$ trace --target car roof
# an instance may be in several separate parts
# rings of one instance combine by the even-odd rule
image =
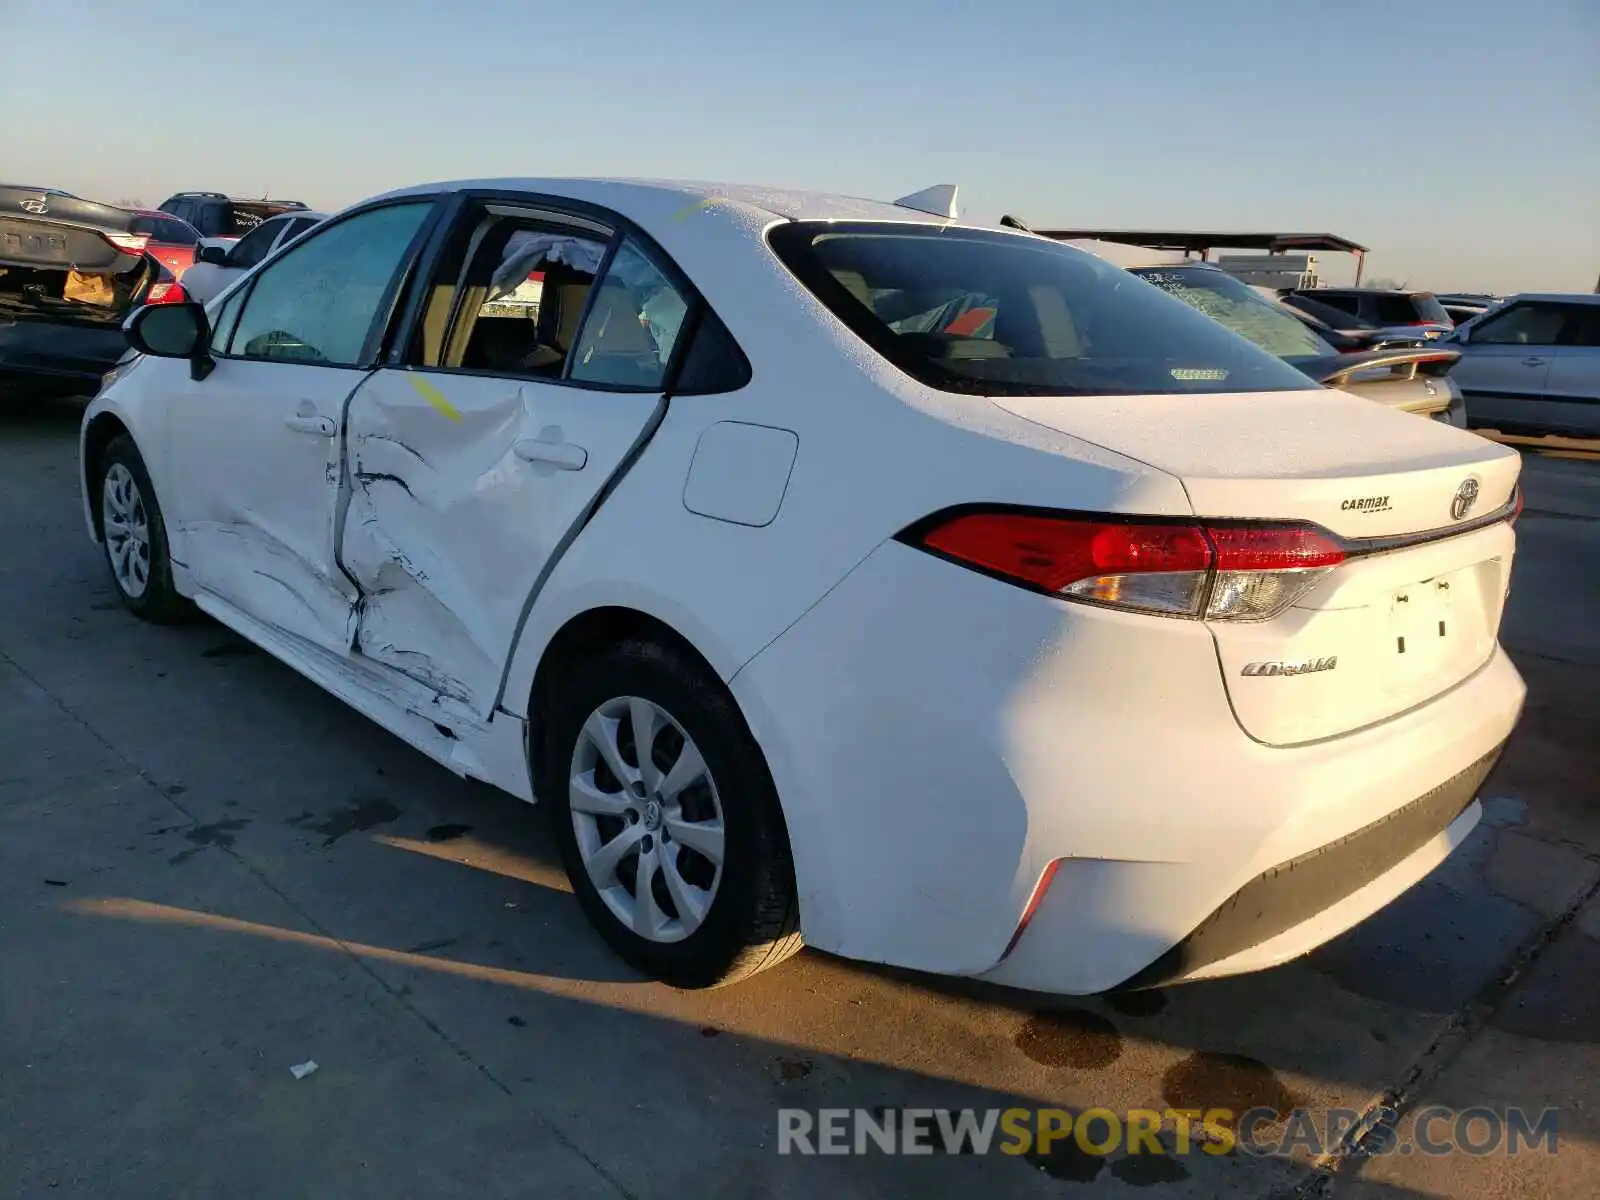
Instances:
[[[928,224],[934,222],[976,228],[998,228],[962,220],[952,220],[883,201],[817,191],[702,181],[581,177],[560,178],[512,177],[445,181],[398,189],[373,199],[383,200],[412,195],[475,190],[536,193],[592,203],[635,219],[659,216],[664,202],[676,205],[671,215],[687,215],[706,205],[724,203],[791,220],[854,220]]]
[[[303,203],[297,200],[267,197],[230,196],[222,193],[209,191],[180,191],[168,197],[166,203],[178,199],[250,204],[276,204],[303,207]]]
[[[1426,289],[1386,289],[1350,286],[1319,286],[1317,287],[1288,289],[1297,294],[1315,298],[1318,293],[1366,296],[1413,297],[1427,295],[1437,295]]]
[[[1516,294],[1507,298],[1507,302],[1514,300],[1523,301],[1537,301],[1595,305],[1600,305],[1600,293],[1544,293],[1530,292]]]

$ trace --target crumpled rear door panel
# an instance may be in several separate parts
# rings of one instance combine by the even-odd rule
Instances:
[[[348,505],[342,521],[341,562],[361,590],[355,645],[359,653],[408,675],[486,716],[492,712],[507,660],[538,580],[657,412],[661,397],[651,394],[599,393],[581,388],[450,372],[381,370],[356,393],[347,416]],[[527,457],[529,443],[571,447],[583,464],[576,468]]]

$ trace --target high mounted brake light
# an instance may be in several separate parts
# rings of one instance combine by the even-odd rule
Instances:
[[[1331,534],[1310,523],[1257,523],[1127,520],[996,509],[964,512],[915,527],[901,539],[946,559],[1032,590],[1069,599],[1131,611],[1199,619],[1264,620],[1281,613],[1328,570],[1346,560],[1345,550]]]

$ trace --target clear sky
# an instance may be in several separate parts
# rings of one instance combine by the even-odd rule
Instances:
[[[1192,0],[808,0],[801,4],[716,0],[468,0],[460,4],[375,0],[7,0],[0,47],[0,178],[155,204],[179,188],[274,194],[333,209],[392,186],[459,176],[595,174],[723,179],[893,197],[939,181],[961,184],[966,215],[989,220],[1006,211],[1039,225],[1328,230],[1371,245],[1370,275],[1442,290],[1593,290],[1600,273],[1600,0]],[[1348,272],[1345,256],[1325,255],[1324,265]]]

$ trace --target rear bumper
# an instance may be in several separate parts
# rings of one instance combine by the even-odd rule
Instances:
[[[1420,879],[1438,860],[1424,862],[1429,846],[1451,851],[1480,819],[1475,798],[1504,750],[1502,745],[1429,792],[1355,832],[1269,869],[1246,884],[1183,939],[1121,986],[1131,989],[1264,967],[1263,956],[1282,962],[1327,940],[1329,917],[1342,912],[1347,919],[1335,932],[1350,927]],[[1378,888],[1379,902],[1363,908],[1362,901],[1378,899],[1369,889],[1386,882],[1394,887]],[[1303,942],[1303,949],[1279,953]],[[1299,930],[1302,937],[1283,939]]]
[[[129,349],[128,344],[119,327],[80,326],[42,321],[19,321],[0,326],[0,384],[45,393],[93,395],[99,390],[103,377]]]
[[[1229,707],[1213,640],[1203,625],[1073,605],[1005,586],[895,543],[880,548],[731,682],[773,772],[788,823],[807,942],[842,955],[1055,993],[1095,993],[1140,980],[1168,980],[1249,970],[1298,956],[1368,916],[1433,869],[1478,820],[1472,796],[1519,716],[1526,688],[1499,647],[1478,672],[1424,705],[1353,733],[1289,747],[1269,747],[1246,736]]]

